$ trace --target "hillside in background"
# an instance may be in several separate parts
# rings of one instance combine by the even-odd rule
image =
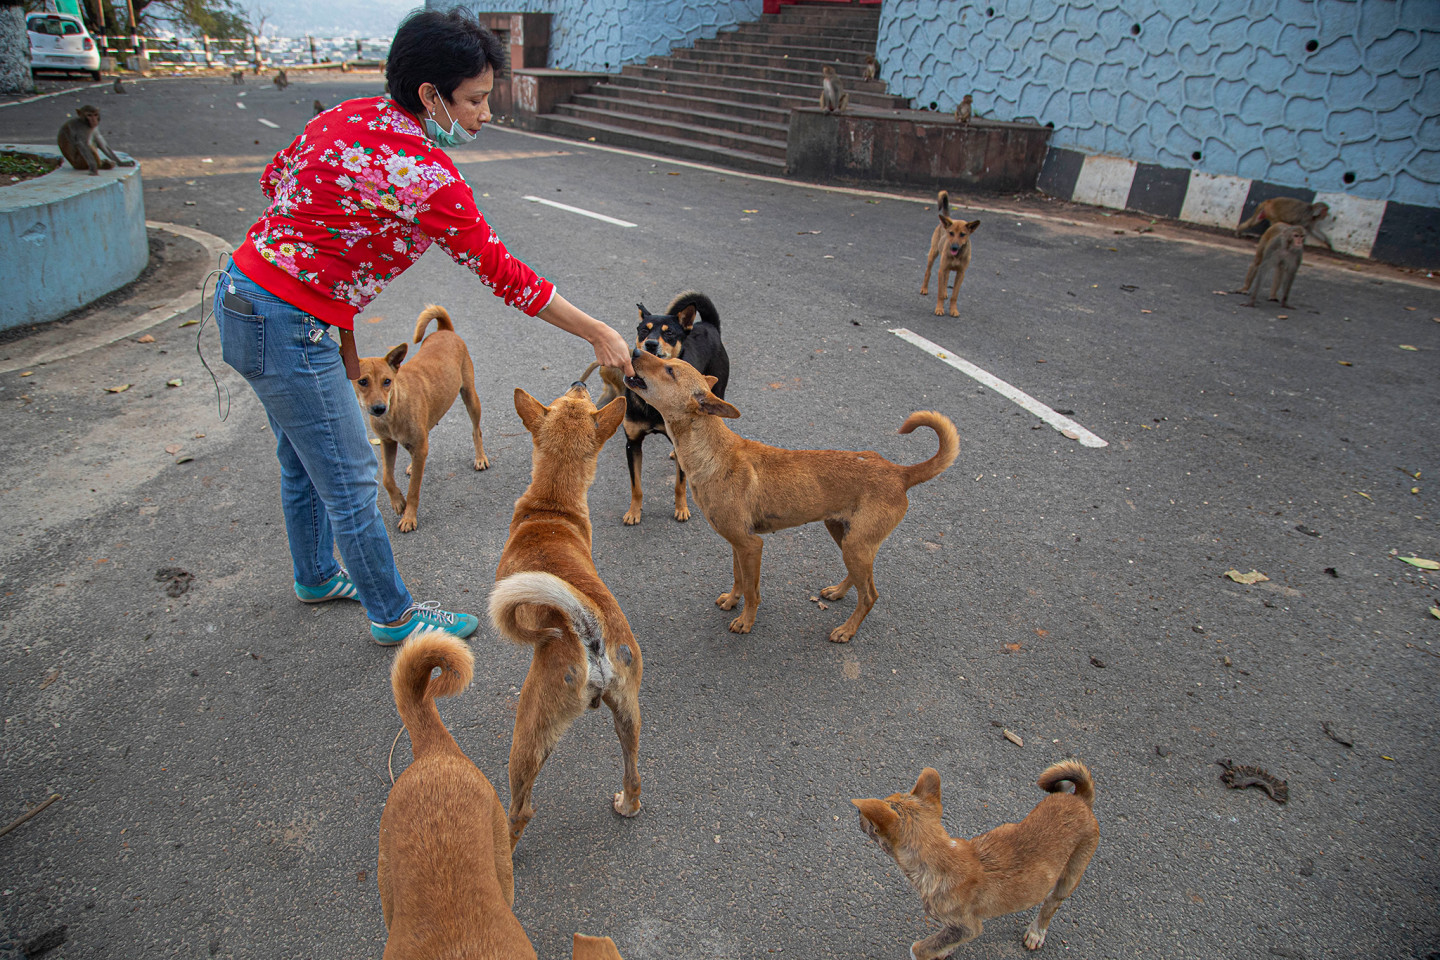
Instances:
[[[408,11],[424,6],[421,0],[299,0],[241,0],[250,15],[252,23],[258,23],[264,15],[264,34],[271,37],[359,37],[390,38]]]

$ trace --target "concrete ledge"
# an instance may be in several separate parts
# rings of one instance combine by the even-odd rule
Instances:
[[[958,188],[994,192],[1030,191],[1035,188],[1045,159],[1051,130],[1037,125],[976,120],[964,125],[945,115],[924,111],[900,111],[853,108],[843,113],[829,113],[817,107],[804,107],[791,110],[787,149],[787,169],[791,175],[810,180],[843,179],[916,186]]]
[[[556,104],[567,101],[572,96],[588,91],[591,86],[610,76],[602,72],[587,72],[540,68],[514,68],[512,74],[513,109],[517,126],[526,130],[536,130],[540,128],[536,119],[539,115],[552,113]]]
[[[0,320],[0,330],[56,319],[134,280],[146,266],[149,256],[139,166],[101,171],[97,177],[65,165],[45,176],[0,188]],[[60,158],[57,147],[4,143],[0,149]]]

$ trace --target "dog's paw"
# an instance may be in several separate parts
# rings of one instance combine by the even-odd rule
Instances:
[[[613,811],[622,817],[631,818],[637,816],[641,809],[641,804],[638,798],[631,804],[627,805],[624,801],[624,794],[622,792],[613,794],[612,807]]]
[[[849,590],[849,586],[834,585],[821,589],[820,594],[824,599],[833,601],[841,599],[845,597]]]
[[[743,616],[735,618],[730,624],[728,629],[732,632],[742,634],[748,634],[751,630],[752,623],[746,622],[746,618]]]
[[[676,507],[674,514],[674,519],[681,522],[689,521],[691,513],[687,503]]]
[[[632,508],[625,513],[622,518],[624,525],[630,526],[639,524],[641,519],[641,510],[638,508]]]
[[[488,457],[482,454],[475,458],[473,464],[474,470],[479,471],[487,469],[490,464]]]
[[[941,316],[944,314],[944,310],[942,306],[936,306],[933,312],[935,316]]]
[[[954,318],[960,317],[960,313],[958,308],[950,308],[949,315]]]
[[[920,292],[921,296],[928,295],[929,291],[927,286],[921,288]]]
[[[828,637],[829,641],[833,643],[848,643],[854,635],[853,631],[848,631],[844,625],[843,625],[831,631]]]
[[[730,610],[734,608],[739,600],[739,596],[733,593],[728,592],[720,595],[715,602],[722,610]]]
[[[1033,920],[1026,930],[1023,937],[1023,942],[1025,947],[1030,950],[1038,950],[1043,946],[1048,931],[1045,929],[1038,929]]]
[[[418,521],[415,515],[403,515],[397,525],[400,532],[404,533],[413,532],[418,526]]]
[[[406,502],[403,497],[391,496],[390,503],[394,512],[398,515],[405,514]]]

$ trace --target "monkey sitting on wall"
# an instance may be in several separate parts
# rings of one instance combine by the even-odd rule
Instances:
[[[956,108],[954,115],[955,120],[963,124],[968,124],[973,116],[973,96],[970,94],[966,94]]]
[[[1267,221],[1271,224],[1283,223],[1302,227],[1309,234],[1324,242],[1328,248],[1334,249],[1327,235],[1319,229],[1318,223],[1329,216],[1330,210],[1325,202],[1310,203],[1296,198],[1280,197],[1263,201],[1251,216],[1236,228],[1236,237],[1263,221]]]
[[[116,166],[135,166],[135,160],[121,160],[108,145],[99,130],[100,114],[96,106],[86,105],[78,108],[76,117],[66,121],[60,128],[57,143],[66,160],[77,170],[88,170],[91,176],[98,176],[99,170],[112,168]]]
[[[1269,299],[1275,300],[1278,289],[1280,306],[1288,308],[1288,296],[1295,276],[1302,261],[1306,232],[1303,227],[1284,223],[1273,223],[1261,239],[1254,260],[1247,274],[1246,285],[1251,295],[1245,306],[1253,307],[1268,270],[1274,268],[1275,274],[1271,287]]]
[[[844,112],[848,106],[848,94],[844,90],[843,85],[834,67],[827,64],[822,69],[822,91],[819,104],[821,108],[829,112]]]

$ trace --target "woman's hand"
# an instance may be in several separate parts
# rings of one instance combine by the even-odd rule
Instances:
[[[622,370],[626,376],[634,374],[630,359],[630,347],[619,333],[611,327],[580,310],[556,292],[548,306],[538,314],[541,319],[550,324],[584,339],[593,346],[596,358],[602,365]]]

